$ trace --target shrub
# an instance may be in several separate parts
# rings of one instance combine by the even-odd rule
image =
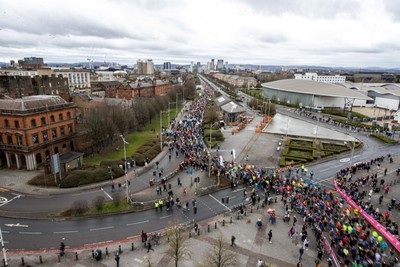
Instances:
[[[84,214],[89,208],[87,200],[78,200],[74,202],[73,203],[71,209],[74,214],[79,215]]]
[[[116,192],[112,194],[112,196],[113,200],[112,200],[115,207],[119,206],[119,205],[121,202],[122,198],[122,194],[118,192]]]
[[[98,210],[101,210],[103,205],[105,201],[105,200],[104,196],[96,196],[98,197],[94,198],[92,203],[94,207]]]
[[[397,141],[391,138],[377,134],[371,134],[371,136],[380,140],[386,143],[397,143]]]
[[[99,182],[110,179],[111,178],[108,169],[105,167],[101,166],[93,170],[75,170],[68,174],[65,178],[61,180],[60,187],[63,188],[68,188],[75,187],[88,184]],[[116,171],[119,169],[116,167],[112,169]]]

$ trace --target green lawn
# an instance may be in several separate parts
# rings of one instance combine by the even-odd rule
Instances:
[[[151,124],[146,125],[140,132],[131,133],[125,137],[127,142],[130,143],[126,147],[126,154],[128,158],[131,155],[143,144],[147,141],[157,136],[157,133],[160,133],[160,121],[159,116],[150,123]],[[119,148],[107,153],[97,155],[93,155],[85,158],[84,161],[86,164],[99,165],[102,160],[109,160],[124,159],[124,152],[122,140],[120,137],[115,142],[114,146]],[[170,119],[172,120],[175,116],[183,107],[178,107],[178,109],[174,108],[170,108]],[[162,114],[162,124],[165,128],[168,125],[168,111]],[[156,133],[152,133],[151,129],[155,129]]]

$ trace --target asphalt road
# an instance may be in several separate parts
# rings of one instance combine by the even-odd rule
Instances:
[[[178,220],[183,223],[188,223],[194,220],[198,221],[209,218],[228,210],[243,202],[242,193],[240,189],[233,191],[229,189],[197,198],[198,213],[194,214],[192,209],[185,211],[175,208],[170,211],[164,210],[158,212],[151,210],[137,213],[121,214],[111,216],[58,221],[42,220],[15,219],[0,217],[0,223],[3,231],[3,235],[7,249],[22,250],[57,248],[62,238],[66,239],[67,246],[75,247],[107,241],[123,239],[140,234],[141,230],[149,232],[165,228],[171,220]],[[78,199],[86,199],[90,201],[96,196],[104,194],[99,188],[79,193],[66,195],[46,196],[41,197],[28,195],[22,196],[16,192],[0,191],[0,209],[3,214],[10,213],[23,215],[30,213],[46,214],[50,211],[57,211],[71,207],[72,202]],[[365,143],[363,148],[355,151],[352,162],[362,161],[388,154],[399,155],[398,146],[386,145],[360,134],[352,134]],[[333,176],[339,169],[349,165],[350,154],[344,155],[340,159],[336,158],[308,167],[315,172],[316,179],[324,182],[329,186]],[[148,182],[153,176],[153,168],[142,175],[131,180],[130,192],[138,192],[148,187]],[[172,172],[182,159],[173,157],[170,163],[167,155],[161,160],[160,165],[164,167],[164,173]],[[219,201],[225,196],[230,196],[230,204],[224,204]],[[284,109],[279,111],[291,116],[296,116],[292,113]],[[104,189],[110,194],[111,186]],[[136,175],[131,171],[130,178]],[[335,130],[346,131],[340,128]],[[327,125],[323,125],[327,127],[334,127]]]

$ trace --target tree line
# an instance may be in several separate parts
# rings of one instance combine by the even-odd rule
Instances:
[[[84,113],[82,120],[84,123],[83,127],[87,138],[91,141],[94,150],[98,151],[113,144],[116,139],[120,135],[139,131],[158,117],[161,110],[167,110],[169,102],[176,102],[180,103],[183,97],[186,99],[194,99],[196,88],[194,76],[186,76],[182,85],[175,85],[172,90],[165,95],[148,98],[140,98],[133,100],[131,107],[120,106],[111,106],[104,103],[92,108],[87,112]]]

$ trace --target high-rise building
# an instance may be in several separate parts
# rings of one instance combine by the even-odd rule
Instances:
[[[150,75],[154,74],[154,62],[151,60],[153,59],[149,59],[144,61],[142,60],[137,60],[137,73],[140,74]]]
[[[224,63],[223,65],[224,60],[223,59],[219,59],[218,58],[217,63],[216,69],[218,70],[222,70],[224,67]]]
[[[163,70],[169,70],[173,67],[171,67],[171,62],[164,62],[163,65]]]
[[[211,61],[209,69],[211,71],[215,70],[215,64],[214,59],[211,59]]]

